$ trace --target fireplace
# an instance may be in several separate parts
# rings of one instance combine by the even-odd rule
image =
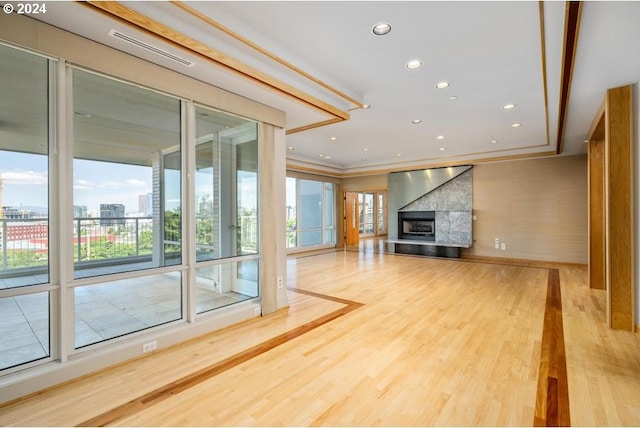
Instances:
[[[436,232],[435,225],[435,211],[400,211],[398,214],[398,239],[430,241],[435,241]]]

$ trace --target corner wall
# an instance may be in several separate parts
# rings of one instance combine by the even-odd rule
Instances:
[[[565,262],[587,264],[587,159],[586,155],[577,155],[474,165],[473,215],[477,217],[473,224],[474,247],[463,251],[464,255]],[[495,238],[505,245],[505,250],[495,248]]]

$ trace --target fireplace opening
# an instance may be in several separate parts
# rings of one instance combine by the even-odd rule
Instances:
[[[406,211],[404,212],[398,212],[398,239],[418,240],[431,241],[435,241],[436,232],[435,225],[435,211]]]

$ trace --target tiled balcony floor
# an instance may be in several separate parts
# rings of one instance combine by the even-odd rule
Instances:
[[[75,300],[75,347],[77,348],[176,320],[181,318],[182,293],[180,273],[170,273],[109,282],[74,288]],[[47,357],[49,353],[49,297],[47,292],[0,299],[0,369]],[[205,280],[197,285],[197,312],[201,313],[252,298],[235,292],[220,293],[209,288]],[[0,283],[0,287],[15,286],[22,280],[33,284],[34,277],[22,279],[12,278],[10,283]]]

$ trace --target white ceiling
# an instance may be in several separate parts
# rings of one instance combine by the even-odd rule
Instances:
[[[302,102],[229,70],[203,57],[75,2],[48,2],[47,13],[36,18],[287,112],[287,130],[330,120],[333,116],[311,105],[320,102],[351,115],[349,120],[287,135],[289,163],[341,173],[400,169],[415,166],[434,165],[556,151],[566,3],[557,1],[543,2],[543,34],[538,1],[497,2],[367,1],[257,1],[190,2],[186,5],[337,90],[338,94],[264,55],[170,2],[121,2],[129,8],[252,68],[260,79],[277,79],[313,101]],[[640,24],[640,2],[588,2],[583,7],[563,144],[563,154],[583,153],[588,130],[608,88],[633,83],[640,79]],[[194,62],[194,67],[185,67],[107,35],[113,28]],[[375,36],[370,29],[381,20],[392,24],[392,31],[386,36]],[[406,69],[405,62],[418,58],[424,64],[417,70]],[[439,91],[433,85],[444,80],[451,86]],[[516,109],[503,110],[503,104],[516,103]],[[411,124],[412,119],[422,119],[421,124]],[[371,104],[371,109],[358,108],[363,104]],[[509,126],[521,122],[519,129]]]

